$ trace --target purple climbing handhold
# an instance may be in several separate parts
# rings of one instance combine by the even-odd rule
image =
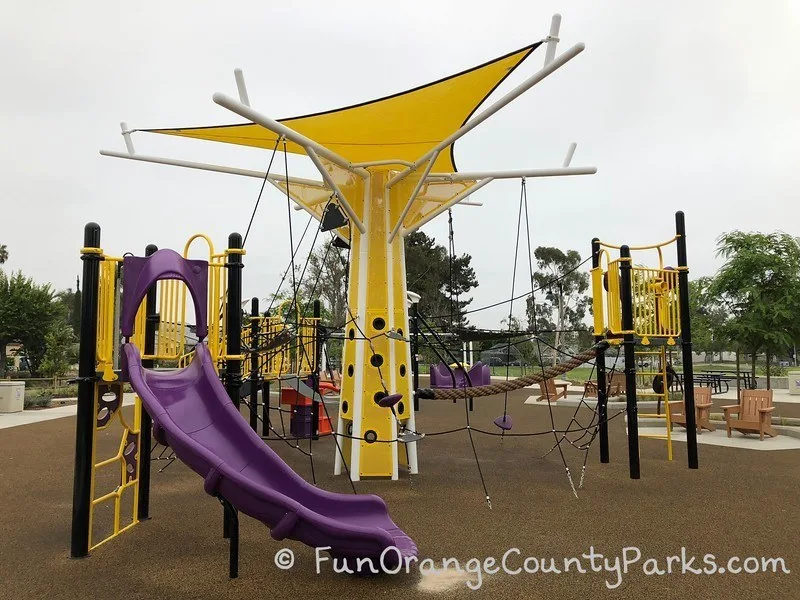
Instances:
[[[402,400],[403,396],[402,394],[392,394],[381,397],[378,401],[379,406],[386,408],[392,407]]]
[[[508,415],[504,415],[499,417],[494,420],[494,424],[503,430],[508,430],[512,429],[513,425],[512,418]]]

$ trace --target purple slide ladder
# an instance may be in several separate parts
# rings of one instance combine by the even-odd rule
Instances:
[[[155,372],[142,367],[139,349],[130,342],[123,347],[126,370],[131,384],[154,421],[154,438],[171,447],[179,459],[203,478],[205,491],[226,501],[234,508],[266,524],[275,540],[292,539],[316,548],[329,547],[331,556],[350,559],[371,558],[377,569],[382,553],[389,548],[396,548],[385,553],[384,566],[393,567],[406,558],[418,555],[416,544],[390,518],[385,501],[376,495],[356,495],[333,493],[315,487],[297,474],[252,430],[228,396],[214,369],[211,355],[206,345],[201,342],[196,345],[193,361],[188,367],[171,372]],[[204,261],[189,261],[170,250],[160,250],[148,258],[125,257],[123,265],[123,284],[129,295],[123,297],[123,334],[131,335],[137,307],[151,285],[160,279],[178,279],[186,282],[194,298],[198,333],[207,331],[205,308],[207,284],[195,267]],[[350,568],[355,570],[355,560],[350,560]]]

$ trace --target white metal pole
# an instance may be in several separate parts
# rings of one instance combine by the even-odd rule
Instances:
[[[246,86],[242,70],[239,68],[234,69],[234,74],[239,95],[241,103],[249,107],[250,103],[249,97]]]
[[[314,149],[310,146],[305,148],[306,152],[321,174],[327,185],[331,188],[338,199],[341,205],[353,223],[358,229],[362,235],[366,233],[366,229],[341,191],[317,155]]]
[[[595,166],[589,167],[554,167],[534,169],[527,169],[496,171],[467,172],[445,173],[433,173],[428,176],[428,181],[449,181],[480,180],[485,178],[500,179],[547,177],[585,175],[595,174],[598,170]]]
[[[561,15],[557,13],[552,17],[549,35],[545,39],[547,42],[544,64],[546,66],[554,59],[557,45],[559,41],[559,36],[561,20]]]
[[[404,237],[416,231],[430,221],[450,208],[460,203],[462,200],[489,183],[494,179],[486,178],[476,183],[450,200],[442,204],[427,215],[419,220],[413,227],[403,230]]]
[[[466,367],[467,363],[467,345],[465,341],[462,341],[462,366]]]
[[[121,152],[109,150],[100,150],[99,153],[103,156],[174,166],[220,173],[236,175],[260,179],[264,179],[266,172],[259,171],[191,161],[138,154],[133,155]],[[288,181],[293,184],[315,186],[325,189],[325,182],[289,176]],[[269,181],[285,182],[287,178],[283,175],[277,174],[269,174]]]
[[[126,122],[121,122],[120,125],[125,144],[129,155],[134,155],[135,153],[134,145],[133,144],[130,131]]]
[[[435,161],[439,154],[439,152],[435,152],[431,157],[424,171],[408,201],[404,207],[398,220],[395,226],[388,237],[388,243],[391,244],[397,234],[403,226],[403,222],[406,217],[422,186],[425,182],[426,178],[430,172]]]
[[[572,142],[569,147],[566,155],[562,165],[564,168],[568,168],[570,165],[576,149],[577,145],[575,142]]]
[[[344,158],[327,148],[281,123],[224,94],[220,93],[215,93],[212,98],[215,103],[291,141],[305,148],[313,148],[318,155],[327,159],[348,171],[357,174],[362,177],[368,177],[369,172],[362,168],[355,168]]]
[[[473,340],[472,342],[472,339],[469,343],[469,363],[471,366],[474,365]]]
[[[556,58],[540,70],[479,114],[473,117],[466,123],[452,134],[442,141],[416,161],[414,165],[418,165],[430,158],[435,152],[439,152],[470,131],[551,74],[583,51],[586,46],[582,43],[578,43]],[[407,176],[415,167],[400,172],[387,183],[387,187],[390,187]]]

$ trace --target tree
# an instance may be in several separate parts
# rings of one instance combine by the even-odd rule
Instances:
[[[590,309],[591,300],[587,294],[589,286],[589,273],[577,271],[577,267],[581,262],[580,254],[573,250],[565,252],[557,248],[540,246],[535,249],[534,255],[538,269],[533,275],[534,285],[541,290],[534,296],[527,297],[526,310],[529,329],[534,331],[545,330],[553,331],[553,334],[542,336],[552,340],[552,345],[559,350],[564,350],[567,340],[574,340],[578,337],[565,330],[589,330],[583,320]],[[552,362],[556,364],[559,353],[554,351]],[[545,300],[534,303],[536,296]]]
[[[79,288],[74,292],[69,287],[68,289],[57,293],[55,297],[61,306],[64,317],[71,327],[75,336],[80,337],[81,307],[81,293]]]
[[[716,276],[710,291],[718,297],[729,316],[724,325],[724,332],[738,347],[752,353],[752,374],[755,378],[756,356],[761,349],[767,352],[767,363],[772,353],[789,349],[800,334],[800,321],[796,318],[800,311],[800,246],[795,238],[783,232],[776,232],[768,234],[734,231],[724,234],[718,239],[717,254],[727,260]]]
[[[302,295],[307,298],[318,298],[322,301],[329,316],[329,322],[340,324],[346,322],[349,318],[346,312],[347,293],[346,289],[348,270],[346,250],[333,246],[332,241],[316,248],[309,258],[308,268],[301,287]]]
[[[715,280],[711,277],[703,277],[689,282],[689,295],[690,317],[693,346],[696,351],[700,352],[711,353],[713,363],[713,354],[725,350],[730,342],[725,334],[725,323],[728,316],[726,310],[720,301],[712,291]]]
[[[446,329],[467,327],[468,322],[464,311],[472,299],[464,296],[472,289],[478,286],[476,275],[471,265],[471,257],[468,253],[452,257],[452,268],[447,249],[421,231],[416,231],[405,238],[405,252],[407,289],[421,295],[419,306],[420,313],[432,324]]]
[[[60,320],[54,323],[45,337],[45,350],[41,364],[41,370],[44,375],[54,378],[65,374],[76,361],[77,357],[75,350],[75,338],[72,327],[67,321]]]
[[[28,361],[32,375],[37,376],[45,351],[45,338],[52,325],[63,315],[57,302],[54,302],[54,294],[49,284],[38,285],[31,279],[26,277],[20,272],[12,273],[10,277],[0,270],[0,377],[6,374],[6,347],[8,343],[17,342],[22,344],[24,353]]]
[[[4,244],[0,244],[0,264],[5,264],[3,263],[7,262],[9,256],[7,248],[8,247]]]

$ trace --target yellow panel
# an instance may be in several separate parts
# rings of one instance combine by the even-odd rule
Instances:
[[[297,117],[282,119],[281,123],[314,140],[353,162],[398,159],[413,162],[462,125],[504,79],[542,43],[538,42],[468,70],[413,89],[376,100],[339,109]],[[144,131],[270,149],[276,146],[275,134],[253,123],[245,124],[187,128],[153,129]],[[442,152],[434,165],[434,171],[456,171],[451,150]],[[287,143],[287,151],[305,154],[301,147],[293,143]]]

